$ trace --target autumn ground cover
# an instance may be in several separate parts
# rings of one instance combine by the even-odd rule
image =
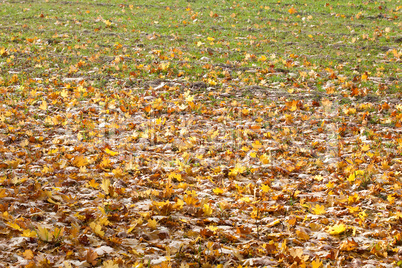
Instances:
[[[117,1],[1,1],[0,8],[0,261],[1,267],[170,267],[402,267],[402,217],[401,202],[402,124],[401,81],[402,5],[400,1],[223,1]]]

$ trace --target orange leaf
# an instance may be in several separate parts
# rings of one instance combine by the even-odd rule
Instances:
[[[297,11],[294,7],[291,8],[287,11],[292,15],[298,12]]]
[[[82,155],[80,155],[75,157],[72,163],[73,163],[73,165],[79,168],[84,167],[82,166],[87,166],[89,163],[87,159]]]
[[[305,231],[301,230],[297,230],[296,233],[297,237],[302,240],[305,241],[309,240],[310,237]]]
[[[25,250],[23,254],[23,255],[25,259],[30,260],[34,258],[34,255],[32,251],[28,249],[29,250]]]

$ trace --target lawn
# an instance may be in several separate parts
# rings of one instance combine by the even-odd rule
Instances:
[[[280,267],[402,267],[402,1],[227,1],[223,0],[129,1],[100,0],[74,1],[47,0],[43,1],[0,1],[0,266],[5,267]]]

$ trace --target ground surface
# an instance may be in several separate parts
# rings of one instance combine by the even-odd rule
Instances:
[[[131,1],[49,1],[0,1],[0,265],[6,267],[216,267],[260,266],[276,267],[402,267],[402,216],[401,205],[402,123],[401,82],[402,2],[393,0],[380,2],[314,1]]]

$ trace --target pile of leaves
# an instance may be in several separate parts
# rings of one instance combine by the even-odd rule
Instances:
[[[268,4],[252,0],[239,3],[226,1],[178,2],[170,6],[154,1],[129,5],[108,1],[104,3],[55,2],[1,3],[0,72],[0,264],[6,267],[260,267],[402,267],[402,143],[401,36],[401,6],[391,2],[352,4],[342,1],[338,4],[284,4],[279,1]],[[338,25],[339,32],[329,31]]]

